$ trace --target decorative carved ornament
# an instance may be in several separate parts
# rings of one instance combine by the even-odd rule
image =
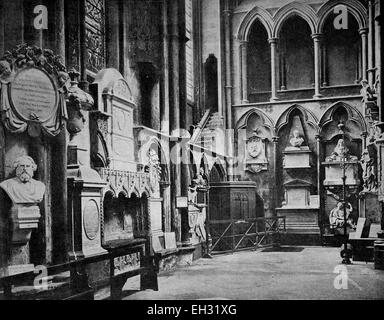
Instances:
[[[258,135],[256,129],[253,135],[246,140],[246,171],[254,173],[258,173],[262,171],[268,170],[268,163],[266,155],[266,139],[264,139]]]
[[[41,129],[46,133],[54,136],[58,134],[62,128],[63,122],[67,117],[65,102],[65,86],[69,78],[65,67],[61,61],[61,57],[54,55],[52,51],[47,49],[42,49],[38,47],[24,44],[17,46],[14,50],[6,52],[3,58],[0,59],[0,82],[1,88],[0,105],[3,121],[8,130],[14,133],[20,133],[27,130],[31,136],[36,136],[40,134]]]
[[[113,194],[116,198],[120,193],[122,193],[129,197],[133,194],[137,195],[139,198],[144,193],[148,196],[150,196],[152,192],[151,189],[151,179],[149,173],[141,172],[133,172],[114,170],[104,168],[97,169],[102,179],[108,181],[108,188]]]

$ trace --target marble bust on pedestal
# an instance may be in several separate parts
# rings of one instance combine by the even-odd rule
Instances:
[[[15,160],[13,165],[16,173],[16,177],[4,181],[0,184],[0,188],[4,190],[12,202],[11,213],[11,218],[13,223],[12,242],[15,245],[26,245],[30,239],[32,230],[38,228],[38,224],[40,217],[40,211],[38,205],[43,199],[46,188],[42,182],[33,179],[33,174],[37,169],[37,165],[31,157],[27,156],[21,156]]]
[[[296,148],[300,148],[304,142],[304,140],[300,135],[299,130],[294,130],[293,132],[293,136],[290,140],[290,143],[292,147]]]
[[[14,163],[14,167],[16,172],[16,177],[8,180],[3,181],[0,186],[7,194],[14,204],[36,204],[40,203],[43,199],[45,191],[45,185],[41,182],[33,179],[33,175],[37,168],[37,166],[32,158],[28,156],[23,156],[16,159]]]
[[[346,146],[344,141],[343,139],[339,139],[337,144],[333,151],[332,155],[327,158],[326,161],[330,162],[333,161],[344,161],[342,160],[349,161],[357,161],[357,157],[350,154],[348,147]]]

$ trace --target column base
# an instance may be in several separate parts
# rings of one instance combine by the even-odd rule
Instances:
[[[247,100],[242,100],[242,102],[240,103],[245,104],[249,104],[249,101]]]
[[[273,98],[270,98],[270,102],[279,101],[279,98],[275,97],[271,97]]]
[[[323,97],[323,95],[321,94],[316,94],[312,97],[315,99],[318,99]]]

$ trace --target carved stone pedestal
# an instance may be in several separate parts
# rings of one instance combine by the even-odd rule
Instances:
[[[28,243],[31,237],[32,230],[38,228],[38,224],[41,216],[39,207],[35,205],[28,206],[20,205],[15,204],[11,209],[11,215],[13,228],[12,233],[12,245],[24,245]]]
[[[101,200],[101,191],[106,185],[97,172],[87,167],[72,166],[68,166],[69,171],[68,186],[68,201],[69,215],[68,220],[71,227],[70,238],[70,250],[69,255],[70,259],[77,259],[107,252],[101,246],[101,223],[102,215],[100,206]]]
[[[284,168],[287,169],[302,169],[311,168],[310,163],[310,156],[311,152],[308,147],[302,147],[298,148],[292,147],[287,147],[283,153],[284,155]]]
[[[150,222],[149,230],[151,238],[152,249],[156,252],[160,251],[165,249],[165,244],[162,244],[162,239],[164,235],[162,228],[162,204],[163,198],[149,198],[148,203],[149,212],[148,214],[148,218]]]

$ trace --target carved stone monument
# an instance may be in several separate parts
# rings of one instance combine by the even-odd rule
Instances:
[[[38,228],[38,224],[41,216],[40,214],[39,203],[42,202],[45,192],[45,185],[41,182],[33,179],[34,172],[37,170],[36,164],[32,158],[28,156],[21,156],[15,160],[13,165],[16,173],[16,177],[4,181],[0,184],[0,188],[5,191],[12,202],[10,215],[12,224],[12,249],[11,266],[13,261],[19,262],[24,259],[24,266],[13,266],[10,268],[23,269],[29,266],[29,256],[22,259],[16,257],[18,251],[23,251],[21,247],[26,246],[31,238],[32,231]]]
[[[344,210],[342,202],[338,202],[335,208],[332,209],[329,216],[330,228],[333,229],[340,229],[344,227],[344,221],[345,223],[344,214]],[[348,201],[346,208],[346,213],[347,227],[349,228],[353,228],[356,226],[355,225],[352,219],[351,214],[353,210],[352,206]]]
[[[277,212],[281,215],[286,216],[286,224],[288,233],[307,234],[313,234],[318,235],[320,234],[320,230],[318,222],[319,207],[311,201],[313,196],[311,194],[312,184],[306,181],[298,180],[292,180],[284,184],[285,194],[285,199],[281,208],[277,208]]]
[[[207,237],[205,228],[206,218],[207,198],[206,194],[208,193],[208,183],[204,168],[202,166],[196,175],[195,179],[193,179],[189,188],[188,195],[188,203],[189,225],[190,229],[189,234],[190,244],[194,245],[201,242],[205,242]]]
[[[346,185],[359,185],[360,182],[358,178],[358,158],[355,156],[350,154],[349,149],[345,144],[344,139],[339,139],[335,148],[331,155],[327,157],[325,162],[322,163],[325,167],[325,177],[324,186],[342,185],[342,180],[343,172],[342,165],[345,164],[346,166]]]
[[[268,170],[268,162],[266,154],[266,139],[264,139],[259,135],[256,129],[253,134],[246,141],[245,160],[246,158],[246,168],[245,170],[253,173],[257,173]]]
[[[310,156],[311,152],[308,146],[304,146],[305,140],[301,135],[299,129],[294,129],[292,133],[292,137],[289,142],[290,142],[290,146],[287,146],[283,152],[284,156],[284,168],[287,169],[306,168],[310,168]]]

